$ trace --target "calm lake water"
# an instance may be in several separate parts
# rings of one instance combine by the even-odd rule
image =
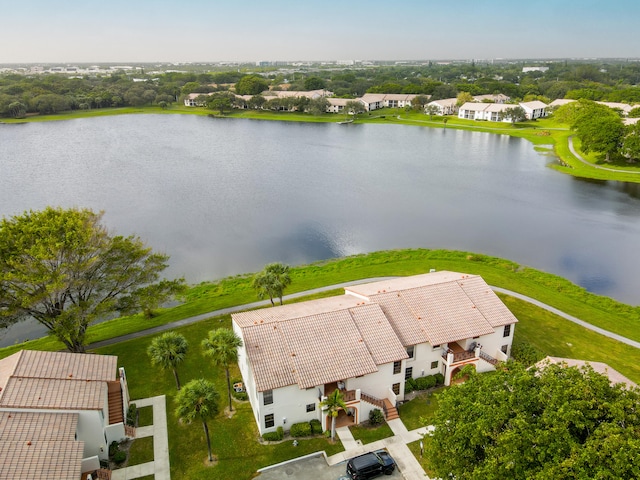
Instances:
[[[0,215],[7,216],[51,205],[88,207],[105,211],[104,221],[116,234],[138,234],[154,248],[172,256],[167,276],[184,276],[192,283],[260,270],[265,263],[279,261],[294,265],[328,258],[386,249],[413,247],[457,249],[496,255],[568,278],[590,290],[636,305],[640,299],[640,185],[578,180],[545,167],[554,158],[538,152],[525,140],[485,133],[391,125],[302,124],[170,115],[135,115],[0,126]],[[37,335],[25,326],[6,332],[0,345]]]

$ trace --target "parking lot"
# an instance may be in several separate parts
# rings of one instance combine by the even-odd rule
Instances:
[[[346,474],[346,461],[333,466],[328,466],[326,461],[322,455],[306,458],[272,468],[262,473],[256,478],[260,480],[279,480],[283,479],[292,480],[306,480],[310,479],[317,480],[338,480],[342,478],[347,479]],[[396,469],[392,475],[379,477],[386,479],[403,479],[402,474]]]

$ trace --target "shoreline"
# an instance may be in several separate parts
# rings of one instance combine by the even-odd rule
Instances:
[[[584,159],[584,154],[570,145],[571,130],[565,125],[558,124],[551,118],[547,118],[513,124],[506,124],[502,122],[483,122],[460,119],[454,116],[426,118],[429,116],[418,112],[407,112],[402,109],[383,108],[373,115],[358,114],[348,125],[369,124],[390,124],[447,129],[465,130],[523,138],[531,142],[537,151],[553,154],[555,161],[547,165],[556,171],[576,177],[594,180],[640,183],[640,168],[631,168],[627,170],[617,165],[602,167]],[[225,115],[215,115],[212,111],[197,107],[174,106],[164,109],[157,107],[129,107],[76,111],[44,116],[36,115],[20,119],[1,119],[0,125],[5,125],[80,119],[119,115],[143,115],[158,114],[207,116],[213,118],[235,118],[268,121],[315,123],[339,123],[344,120],[342,114],[325,114],[317,116],[292,112],[271,112],[244,110],[237,110]]]

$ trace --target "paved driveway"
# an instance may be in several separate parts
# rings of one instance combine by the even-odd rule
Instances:
[[[295,461],[266,470],[256,477],[259,480],[307,480],[311,479],[316,480],[337,480],[344,476],[346,472],[346,463],[343,462],[333,466],[328,466],[326,461],[322,455]],[[377,478],[384,479],[394,479],[398,480],[404,478],[397,468],[391,476],[387,476],[383,475]]]

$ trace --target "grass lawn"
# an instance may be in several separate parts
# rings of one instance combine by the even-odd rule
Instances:
[[[137,465],[153,461],[154,459],[153,440],[153,436],[136,438],[132,443],[129,450],[128,466]]]
[[[138,418],[138,427],[149,426],[153,424],[153,407],[151,406],[144,407],[138,408],[139,415]]]
[[[356,425],[349,427],[354,439],[359,440],[364,444],[367,444],[393,436],[393,432],[386,422],[385,422],[377,426],[371,426],[364,424],[360,425]]]
[[[438,396],[446,387],[439,387],[439,388],[425,392],[420,393],[412,400],[401,405],[398,409],[399,414],[401,419],[408,430],[413,430],[430,424],[430,421],[438,407]]]

